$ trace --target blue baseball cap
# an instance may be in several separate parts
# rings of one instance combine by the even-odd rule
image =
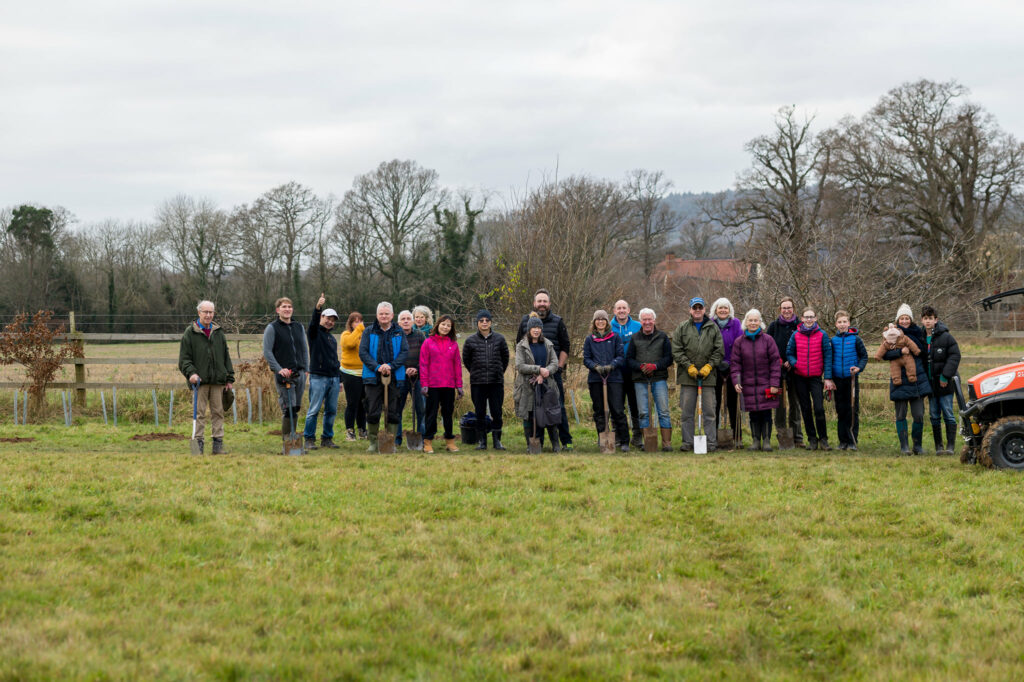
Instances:
[[[703,298],[698,296],[699,297],[694,297],[690,300],[689,304],[691,308],[698,304],[703,307],[706,307],[705,302]]]

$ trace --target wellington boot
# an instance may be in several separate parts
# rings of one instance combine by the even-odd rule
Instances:
[[[222,438],[213,437],[212,442],[212,454],[228,454],[224,447]]]
[[[922,446],[923,428],[923,422],[913,422],[911,428],[911,432],[913,447],[913,455],[921,455],[925,453]]]
[[[378,445],[377,438],[379,431],[379,424],[368,424],[368,436],[369,446],[366,451],[369,453],[378,453]]]
[[[485,431],[479,438],[475,447],[476,450],[487,450],[487,435]]]
[[[944,454],[949,455],[953,455],[955,451],[955,443],[958,426],[956,423],[945,423],[946,435],[946,442],[944,450]]]
[[[423,452],[427,454],[433,454],[434,450],[432,446],[432,440],[424,439],[423,444]]]
[[[495,431],[492,431],[492,446],[494,450],[506,450],[501,441],[502,432],[499,430]]]
[[[660,428],[661,440],[662,443],[661,452],[672,452],[672,429],[670,428]]]
[[[759,451],[761,448],[763,425],[759,424],[751,423],[751,443],[747,448],[747,450],[755,451]]]
[[[907,426],[906,420],[898,420],[896,423],[897,432],[900,445],[900,452],[904,455],[909,455],[910,451]]]
[[[445,438],[445,447],[448,452],[458,452],[459,448],[455,444],[454,438]]]
[[[932,426],[933,439],[936,455],[941,455],[945,454],[943,445],[942,426],[941,422],[935,423],[933,421]]]

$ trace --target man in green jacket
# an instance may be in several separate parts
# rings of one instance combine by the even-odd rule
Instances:
[[[680,393],[682,445],[680,449],[685,452],[693,450],[695,413],[699,385],[708,390],[702,390],[702,422],[707,438],[708,452],[715,451],[717,444],[716,418],[714,388],[716,380],[715,369],[724,359],[724,343],[719,329],[705,313],[705,303],[701,297],[693,297],[690,302],[690,317],[678,325],[671,336],[673,357],[677,367],[677,382],[680,386]]]
[[[231,391],[235,378],[223,328],[213,322],[215,307],[211,301],[203,300],[197,306],[198,318],[191,323],[184,333],[180,345],[178,367],[193,389],[198,383],[198,403],[196,433],[201,453],[204,446],[204,434],[208,406],[212,421],[213,454],[227,454],[223,445],[224,427],[224,412],[223,401],[225,390]]]

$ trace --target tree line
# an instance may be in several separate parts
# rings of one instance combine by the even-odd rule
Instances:
[[[226,209],[203,197],[179,195],[161,202],[150,219],[78,225],[69,208],[23,204],[0,210],[0,263],[4,270],[0,315],[48,309],[103,321],[93,330],[139,331],[152,316],[190,315],[198,298],[208,298],[218,303],[218,318],[242,328],[272,314],[273,300],[286,293],[304,310],[324,291],[337,309],[371,311],[378,300],[422,304],[459,315],[484,307],[510,317],[529,309],[532,293],[543,286],[555,294],[554,308],[581,331],[594,309],[620,297],[665,309],[692,292],[650,288],[649,277],[668,248],[685,258],[737,257],[753,265],[751,280],[722,293],[740,301],[773,301],[788,293],[827,312],[843,306],[859,319],[902,300],[946,301],[1010,286],[1020,271],[1024,148],[956,83],[924,80],[895,87],[860,117],[848,116],[826,130],[814,130],[814,118],[789,105],[779,110],[769,131],[746,143],[751,162],[728,191],[702,197],[688,216],[672,206],[672,183],[662,171],[638,169],[615,181],[583,175],[548,178],[506,196],[444,189],[437,172],[410,160],[390,160],[357,177],[342,197],[319,195],[296,181],[272,188],[248,203]]]

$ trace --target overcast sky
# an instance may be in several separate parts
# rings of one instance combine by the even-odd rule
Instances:
[[[908,80],[957,80],[1012,134],[1024,138],[1024,40],[1024,2],[848,2],[518,1],[345,2],[333,1],[218,2],[214,0],[3,2],[0,19],[0,207],[28,202],[68,207],[84,224],[108,218],[150,220],[158,203],[178,193],[209,197],[227,209],[291,180],[341,197],[357,175],[374,169],[382,160],[410,158],[439,172],[443,185],[509,193],[554,172],[619,179],[631,168],[662,169],[680,191],[725,190],[747,164],[744,142],[769,130],[775,110],[790,103],[816,116],[819,129],[847,114],[862,115],[887,91]]]

